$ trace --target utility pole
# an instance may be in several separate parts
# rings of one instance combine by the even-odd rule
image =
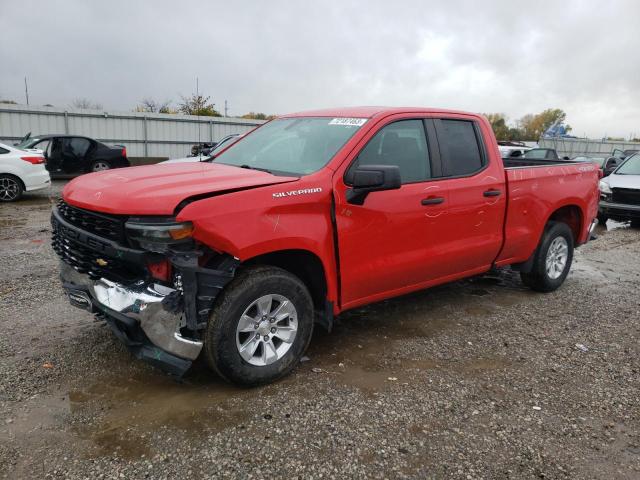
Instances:
[[[227,100],[225,100],[224,113],[224,117],[228,117],[228,104]]]
[[[27,77],[25,76],[24,78],[25,86],[26,104],[29,105],[29,95],[28,90]]]

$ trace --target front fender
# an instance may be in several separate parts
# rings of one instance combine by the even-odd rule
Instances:
[[[332,195],[329,182],[323,183],[314,175],[286,185],[273,185],[236,192],[195,201],[183,208],[177,217],[177,221],[191,221],[194,226],[193,238],[217,251],[227,253],[243,261],[265,254],[285,250],[302,250],[310,252],[319,258],[326,273],[328,299],[335,302],[337,298],[337,276],[333,227],[331,219]]]

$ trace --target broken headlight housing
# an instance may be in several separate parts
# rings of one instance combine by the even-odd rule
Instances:
[[[163,219],[155,218],[151,219],[137,218],[131,218],[125,224],[126,233],[129,240],[143,249],[151,252],[164,253],[168,251],[169,247],[181,244],[188,244],[192,242],[193,224],[190,222],[177,222],[172,218]]]
[[[601,199],[605,200],[609,200],[610,199],[612,195],[612,191],[608,182],[606,182],[602,180],[600,180],[599,185],[600,195]]]

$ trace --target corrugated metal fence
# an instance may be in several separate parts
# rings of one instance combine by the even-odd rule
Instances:
[[[91,110],[78,110],[1,104],[0,109],[0,142],[12,144],[31,131],[33,136],[39,134],[74,134],[86,136],[108,144],[121,144],[127,146],[128,157],[141,157],[172,158],[188,156],[193,144],[217,141],[228,134],[248,132],[265,121],[223,117],[211,117],[150,113],[128,113]]]
[[[545,139],[541,139],[538,143],[541,148],[554,148],[561,157],[566,156],[572,158],[577,156],[606,157],[610,156],[614,149],[627,150],[640,150],[640,143],[585,139],[577,138],[549,138]]]

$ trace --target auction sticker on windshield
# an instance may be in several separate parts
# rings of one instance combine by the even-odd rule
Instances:
[[[365,123],[367,119],[363,118],[333,118],[329,123],[329,125],[352,126],[356,126],[360,127]]]

